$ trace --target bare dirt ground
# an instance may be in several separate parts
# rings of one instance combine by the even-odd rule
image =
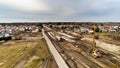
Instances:
[[[104,56],[100,58],[96,58],[90,55],[89,56],[88,49],[91,45],[92,44],[85,41],[79,40],[75,40],[75,41],[74,43],[70,42],[66,41],[68,40],[61,41],[63,42],[57,41],[55,40],[50,37],[49,37],[53,43],[54,43],[56,48],[63,57],[66,62],[70,67],[71,68],[119,68],[120,66],[120,62],[119,58],[118,58],[114,55],[109,52],[108,54],[107,52],[103,53]],[[77,45],[78,47],[75,46]]]

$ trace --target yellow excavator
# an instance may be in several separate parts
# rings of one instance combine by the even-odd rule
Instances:
[[[88,50],[89,54],[96,58],[99,58],[103,56],[97,49],[96,46],[95,38],[96,36],[96,27],[97,29],[96,25],[93,25],[94,30],[93,37],[92,45]]]

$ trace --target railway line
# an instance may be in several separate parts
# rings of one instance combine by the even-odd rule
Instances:
[[[90,65],[88,65],[88,63],[83,63],[85,60],[85,62],[89,62],[89,63],[90,64],[91,64],[89,61],[85,59],[85,58],[83,55],[79,54],[79,57],[77,53],[79,52],[76,52],[72,50],[68,49],[70,48],[68,47],[64,44],[58,43],[57,42],[56,47],[58,50],[57,46],[58,47],[64,52],[61,54],[64,54],[63,58],[64,56],[64,59],[66,55],[66,60],[65,58],[66,61],[71,60],[72,60],[75,65],[74,66],[70,66],[72,65],[67,62],[70,67],[71,68],[75,67],[78,68],[84,68],[82,67],[87,68],[90,66]],[[73,60],[72,58],[73,56]],[[55,42],[54,43],[55,45]],[[60,51],[60,50],[59,49],[59,51]],[[83,58],[84,58],[84,59],[83,60]],[[93,65],[94,64],[92,64],[92,65]],[[81,67],[81,65],[82,65],[82,66]]]
[[[42,29],[42,32],[45,39],[47,43],[50,50],[50,51],[54,57],[56,62],[57,63],[59,68],[70,68],[68,66],[61,56],[56,49],[52,43],[53,42],[49,39],[48,35],[48,31],[47,33],[46,30]],[[51,35],[50,34],[50,36],[51,36]]]
[[[91,56],[87,53],[88,48],[91,46],[88,42],[80,40],[76,40],[72,39],[73,40],[76,42],[70,42],[65,40],[61,42],[58,41],[54,39],[47,34],[48,36],[49,37],[56,48],[62,56],[69,66],[71,68],[119,68],[120,66],[120,61],[119,61],[116,59],[114,59],[115,56],[111,54],[107,53],[104,53],[104,56],[101,58],[95,58]],[[75,48],[71,48],[71,46],[73,47]],[[77,46],[79,47],[76,47]],[[70,60],[72,61],[69,61]],[[75,65],[72,65],[73,64]]]
[[[54,59],[51,53],[45,60],[41,67],[39,68],[58,68],[57,64],[56,66],[55,63]]]
[[[41,67],[44,68],[48,68],[48,65],[50,61],[51,55],[49,55],[44,62],[43,66]]]

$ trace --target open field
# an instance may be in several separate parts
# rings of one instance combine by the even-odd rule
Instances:
[[[35,34],[34,36],[34,34],[30,35],[23,34],[26,38],[26,40],[14,40],[13,42],[13,40],[6,42],[5,42],[1,44],[0,45],[0,68],[15,68],[13,67],[18,68],[39,68],[42,64],[48,55],[50,54],[44,39],[40,38],[41,36],[42,38],[42,34],[40,32],[39,34]],[[32,35],[32,38],[27,39],[27,37],[31,37]],[[37,35],[38,38],[36,38]],[[35,39],[34,38],[35,35]]]
[[[40,65],[41,67],[41,65],[49,54],[49,52],[46,46],[45,40],[40,40],[42,41],[38,41],[40,42],[39,45],[38,45],[33,49],[32,49],[31,53],[28,54],[26,58],[23,58],[25,59],[21,61],[26,61],[26,62],[23,66],[26,68],[32,68],[30,67],[34,68],[38,68]]]

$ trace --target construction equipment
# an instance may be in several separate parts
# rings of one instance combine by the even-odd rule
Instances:
[[[88,50],[89,54],[96,58],[102,57],[103,55],[97,50],[96,45],[95,39],[96,33],[95,29],[96,31],[96,27],[97,26],[93,25],[94,30],[93,37],[92,45]]]

